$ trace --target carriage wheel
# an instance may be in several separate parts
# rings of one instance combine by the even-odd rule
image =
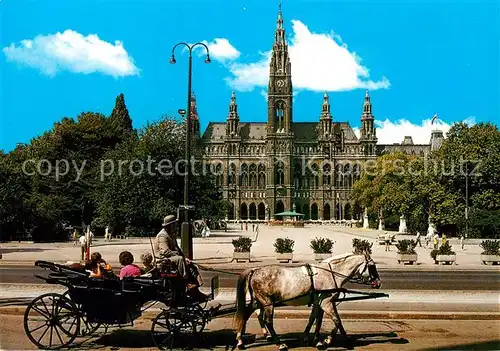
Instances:
[[[175,339],[181,336],[185,336],[191,334],[197,335],[202,332],[205,326],[205,319],[203,314],[197,313],[192,313],[196,310],[186,309],[172,309],[162,311],[153,321],[151,330],[153,339],[157,347],[162,350],[171,350],[173,347]]]
[[[80,326],[80,317],[79,312],[75,304],[70,300],[62,295],[55,293],[48,293],[35,298],[28,306],[24,315],[24,327],[26,334],[32,343],[42,349],[56,349],[64,347],[72,343],[77,336]]]
[[[77,333],[81,336],[90,336],[94,334],[101,326],[101,323],[89,322],[88,322],[85,314],[81,312],[80,314],[81,324],[81,329],[79,329],[79,333]],[[62,295],[65,297],[70,300],[71,300],[71,298],[69,294],[69,290],[68,290]],[[81,306],[80,305],[75,303],[75,304],[80,311],[82,310]]]

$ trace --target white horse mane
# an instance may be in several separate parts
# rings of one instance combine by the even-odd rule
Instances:
[[[330,257],[322,261],[322,263],[331,263],[332,261],[344,259],[348,257],[353,255],[353,253],[347,252],[345,253]]]

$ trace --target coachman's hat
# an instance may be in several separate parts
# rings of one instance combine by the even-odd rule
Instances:
[[[173,215],[169,215],[165,217],[164,216],[163,224],[162,226],[164,227],[169,225],[175,222],[176,222],[176,217]]]

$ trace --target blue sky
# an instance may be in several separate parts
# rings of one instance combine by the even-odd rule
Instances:
[[[44,1],[0,0],[2,50],[0,54],[1,76],[0,148],[9,151],[19,142],[25,142],[51,128],[54,122],[64,117],[76,117],[82,110],[110,114],[116,95],[123,92],[136,128],[185,107],[187,87],[187,55],[180,50],[176,51],[177,65],[168,64],[172,46],[178,42],[206,41],[212,50],[212,63],[207,66],[199,56],[194,57],[193,84],[203,129],[211,121],[225,121],[231,92],[235,88],[241,121],[266,121],[267,56],[272,45],[279,1],[236,0],[162,1],[158,0]],[[500,109],[500,6],[498,1],[283,1],[283,13],[291,54],[293,83],[295,88],[294,121],[315,121],[319,119],[323,91],[329,90],[332,113],[336,121],[346,121],[358,128],[365,89],[369,88],[381,143],[401,141],[404,135],[412,135],[416,142],[426,142],[430,136],[430,119],[437,112],[445,131],[452,122],[466,120],[470,122],[490,121],[498,124]]]

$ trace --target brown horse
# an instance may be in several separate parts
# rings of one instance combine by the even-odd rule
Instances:
[[[375,265],[368,252],[358,255],[350,253],[330,258],[317,265],[306,265],[295,267],[287,267],[274,265],[245,270],[238,279],[237,292],[237,310],[235,316],[237,346],[240,350],[245,348],[242,338],[244,333],[247,321],[253,312],[258,308],[260,312],[258,319],[264,335],[278,345],[281,351],[287,349],[286,344],[281,344],[280,340],[273,327],[274,306],[299,306],[311,303],[320,306],[321,310],[331,318],[335,325],[329,338],[329,344],[338,329],[345,334],[336,308],[334,297],[338,295],[333,289],[339,289],[352,278],[359,278],[369,281],[373,288],[380,288],[380,279]],[[250,304],[246,305],[246,297],[248,291],[250,295]],[[322,293],[320,291],[330,291]]]

